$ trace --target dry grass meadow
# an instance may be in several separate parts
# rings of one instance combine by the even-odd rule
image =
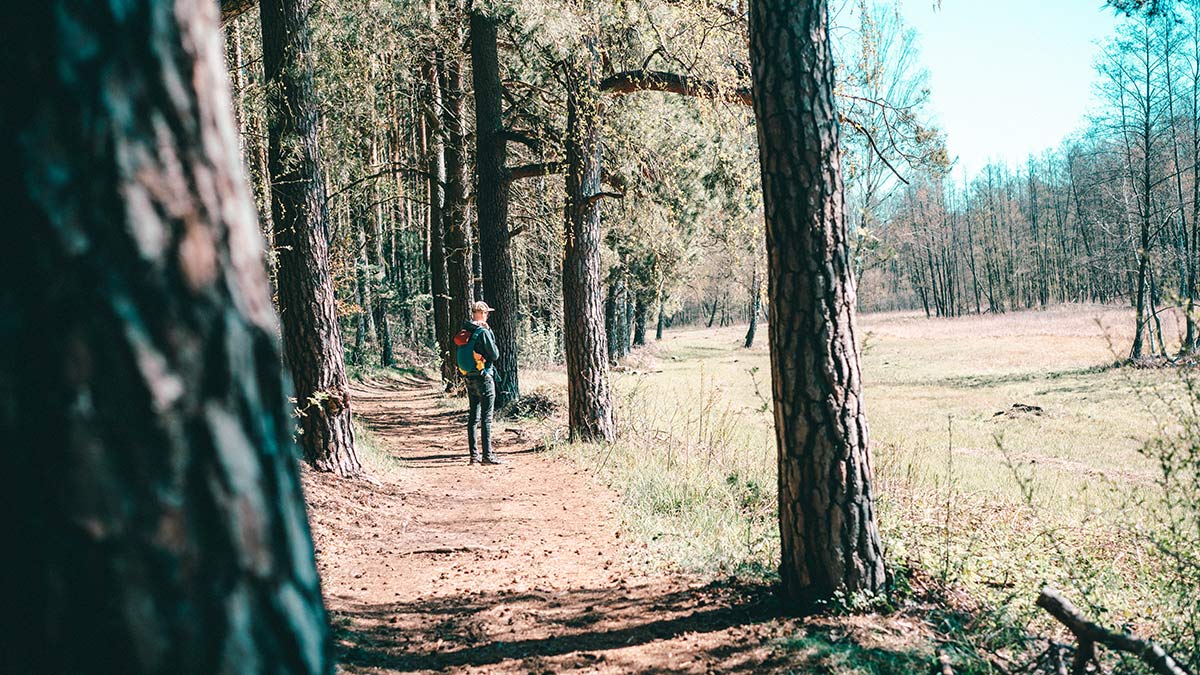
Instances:
[[[1115,367],[1128,349],[1133,314],[1126,308],[1088,305],[954,319],[929,319],[911,312],[859,316],[858,331],[863,347],[863,377],[873,447],[881,528],[895,569],[918,569],[995,613],[996,626],[1024,624],[1036,615],[1032,603],[1042,582],[1054,583],[1113,623],[1152,628],[1157,621],[1163,575],[1142,534],[1160,471],[1139,449],[1170,424],[1175,406],[1188,404],[1186,376],[1173,369]],[[623,496],[624,527],[638,539],[642,563],[703,573],[771,576],[776,559],[775,458],[765,326],[754,349],[741,349],[744,328],[669,330],[663,340],[638,351],[615,372],[621,438],[609,447],[560,447]],[[544,370],[526,375],[525,390],[539,388],[561,398],[562,373]],[[1174,319],[1163,324],[1166,335],[1178,334]],[[1019,411],[1013,405],[1035,406],[1041,410]]]

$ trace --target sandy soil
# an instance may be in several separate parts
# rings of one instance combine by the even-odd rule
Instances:
[[[548,458],[503,423],[497,424],[498,450],[507,464],[494,467],[467,466],[463,411],[440,406],[440,395],[430,382],[413,380],[359,386],[355,400],[359,416],[374,430],[386,452],[399,459],[401,467],[379,478],[379,483],[349,482],[307,471],[304,477],[319,565],[344,672],[613,673],[802,672],[803,654],[780,647],[780,640],[803,630],[794,620],[781,618],[767,589],[714,584],[668,575],[650,575],[629,567],[613,513],[616,497],[569,463]]]

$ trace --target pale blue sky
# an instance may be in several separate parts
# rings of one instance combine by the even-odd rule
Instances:
[[[950,156],[960,158],[953,175],[975,175],[990,158],[1015,164],[1023,163],[1030,153],[1039,154],[1084,125],[1086,111],[1093,101],[1094,64],[1101,42],[1112,34],[1120,19],[1099,0],[942,0],[940,9],[933,9],[934,0],[901,0],[904,20],[918,31],[921,60],[930,73],[931,107],[939,126],[945,131]]]

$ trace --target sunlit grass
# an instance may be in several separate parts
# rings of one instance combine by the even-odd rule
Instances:
[[[368,475],[380,479],[394,478],[403,470],[401,461],[385,449],[381,440],[367,425],[361,422],[357,417],[352,420],[355,437],[355,446],[359,459]]]
[[[1134,624],[1153,621],[1155,572],[1135,531],[1139,514],[1126,506],[1153,485],[1157,468],[1137,450],[1160,429],[1156,414],[1183,389],[1172,371],[1115,367],[1127,345],[1131,313],[1121,308],[1087,306],[993,316],[930,320],[910,313],[860,317],[858,335],[865,342],[862,366],[875,469],[881,528],[891,560],[919,567],[1011,613],[1032,616],[1032,601],[1041,582],[1051,582],[1073,590],[1087,607],[1105,609]],[[638,352],[613,377],[621,436],[613,445],[562,448],[622,494],[624,527],[637,538],[644,562],[711,573],[748,572],[769,576],[777,563],[775,446],[765,328],[755,349],[741,349],[742,327],[670,331],[663,341]],[[561,372],[527,375],[526,382],[562,387]],[[1006,413],[1014,404],[1040,406],[1044,414]]]

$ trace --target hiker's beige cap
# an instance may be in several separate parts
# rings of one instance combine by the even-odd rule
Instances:
[[[494,309],[489,306],[486,302],[482,301],[478,301],[473,304],[472,309],[473,312],[482,312],[489,313],[495,311]]]

